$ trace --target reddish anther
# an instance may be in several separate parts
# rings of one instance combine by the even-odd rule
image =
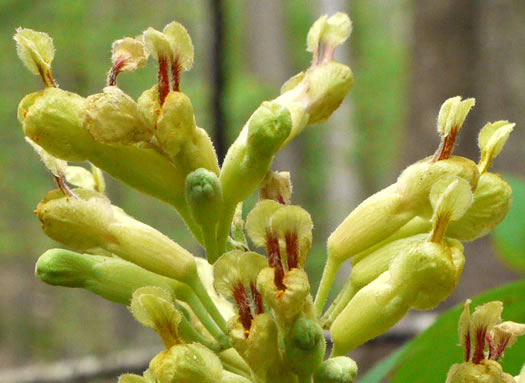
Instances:
[[[233,289],[233,295],[238,308],[240,321],[246,331],[249,331],[251,327],[251,323],[253,319],[250,308],[250,301],[247,293],[245,288],[242,283],[238,282]]]
[[[459,127],[454,126],[448,135],[442,139],[440,146],[434,156],[432,162],[436,162],[442,160],[449,159],[452,154],[454,148],[455,142],[459,128]]]
[[[178,59],[174,59],[176,60],[172,62],[171,66],[171,70],[173,82],[173,90],[177,92],[181,91],[180,90],[180,82],[181,70],[181,66]]]
[[[486,338],[487,328],[485,327],[480,327],[476,332],[476,347],[472,358],[472,362],[476,364],[479,364],[484,358],[484,353]]]
[[[467,362],[470,360],[471,354],[471,349],[472,345],[471,344],[470,332],[468,329],[465,336],[465,362]]]
[[[262,295],[260,293],[257,289],[253,281],[250,285],[251,292],[255,310],[255,314],[258,315],[264,313],[264,308]]]
[[[289,270],[293,269],[298,267],[298,261],[299,257],[298,248],[298,236],[296,232],[287,232],[285,235],[285,239],[287,255],[288,269]]]
[[[158,82],[159,96],[160,104],[163,105],[166,98],[170,90],[169,67],[169,63],[166,57],[159,57],[159,63]]]
[[[286,288],[283,282],[284,275],[284,271],[281,257],[279,241],[272,233],[268,232],[266,239],[266,245],[268,253],[269,264],[275,271],[275,276],[274,280],[276,287],[280,290],[285,290]]]

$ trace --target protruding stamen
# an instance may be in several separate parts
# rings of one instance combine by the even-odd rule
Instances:
[[[257,315],[264,313],[264,308],[262,295],[260,293],[253,282],[250,285],[250,287],[251,293],[254,305],[255,313]]]
[[[271,233],[267,233],[266,246],[267,247],[269,264],[275,271],[275,283],[276,287],[280,290],[285,290],[286,288],[283,282],[284,272],[280,250],[279,240]]]
[[[242,283],[238,283],[233,289],[233,296],[237,305],[239,312],[239,319],[243,326],[246,331],[250,330],[253,317],[251,313],[250,306],[250,301],[247,293]]]

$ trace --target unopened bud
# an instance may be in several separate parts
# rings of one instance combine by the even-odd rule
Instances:
[[[341,356],[328,359],[324,361],[314,375],[314,383],[353,383],[357,375],[358,369],[357,364],[351,359],[345,356]]]
[[[318,369],[324,358],[326,347],[323,330],[316,321],[307,319],[300,318],[295,321],[290,330],[286,335],[285,340],[285,363],[299,376],[310,376]]]
[[[144,141],[149,142],[153,134],[143,117],[135,101],[116,86],[109,86],[104,88],[103,93],[92,95],[86,99],[85,108],[84,126],[96,141],[107,144],[130,144]]]

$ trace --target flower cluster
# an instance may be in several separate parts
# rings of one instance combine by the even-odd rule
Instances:
[[[443,141],[435,154],[406,168],[395,183],[361,203],[328,238],[328,259],[315,303],[304,267],[312,242],[313,221],[307,211],[291,203],[290,173],[271,171],[274,155],[306,127],[329,119],[354,84],[351,68],[334,60],[334,52],[351,34],[351,22],[346,14],[338,13],[330,17],[323,16],[314,23],[307,36],[307,50],[313,53],[311,67],[287,80],[277,98],[262,103],[245,124],[220,166],[209,134],[197,124],[190,98],[181,91],[181,73],[191,69],[194,53],[191,38],[183,26],[173,21],[160,32],[150,27],[137,38],[128,37],[114,42],[107,85],[100,93],[84,97],[58,88],[50,71],[55,49],[49,35],[21,28],[15,35],[19,57],[29,70],[42,78],[45,88],[21,99],[17,115],[26,137],[55,177],[59,189],[48,192],[35,211],[46,235],[71,249],[53,249],[44,253],[37,262],[36,275],[48,284],[83,288],[112,301],[129,306],[136,319],[159,334],[165,346],[142,376],[130,374],[121,375],[121,383],[222,382],[353,382],[358,366],[345,353],[389,329],[411,309],[429,310],[448,297],[459,280],[464,262],[462,241],[471,241],[488,233],[506,216],[511,204],[511,188],[501,177],[487,171],[494,157],[499,154],[514,125],[504,120],[488,124],[480,131],[480,164],[452,155],[456,136],[475,100],[455,97],[445,101],[438,116],[438,131]],[[206,260],[197,257],[155,229],[131,217],[107,198],[102,170],[133,188],[174,206],[206,253]],[[135,101],[117,86],[118,75],[144,67],[150,55],[158,65],[158,81]],[[340,265],[350,259],[353,267],[349,280],[331,307],[323,315],[323,307]],[[244,219],[242,202],[258,189],[259,201]],[[329,329],[334,343],[332,356],[325,360],[326,344],[322,327]],[[92,171],[67,163],[89,161]],[[263,248],[268,256],[253,252],[253,248]]]

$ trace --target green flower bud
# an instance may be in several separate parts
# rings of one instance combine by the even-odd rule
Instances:
[[[102,194],[82,189],[76,189],[79,198],[67,197],[56,191],[50,192],[37,207],[37,214],[42,223],[43,230],[50,237],[78,251],[99,253],[99,248],[108,251],[151,271],[192,285],[198,278],[194,258],[191,254],[174,242],[159,232],[125,214],[121,209],[111,205],[110,201]]]
[[[273,172],[269,171],[266,176],[262,182],[259,188],[259,200],[268,199],[273,200],[278,202],[282,204],[290,204],[292,191],[292,185],[290,179],[290,172]]]
[[[512,203],[512,189],[509,184],[496,174],[485,172],[480,177],[474,196],[474,200],[471,206],[463,216],[459,219],[450,223],[446,235],[457,239],[463,241],[469,242],[484,236],[494,229],[498,224],[502,222],[510,210]]]
[[[136,143],[142,141],[149,142],[153,134],[152,130],[148,126],[141,113],[136,102],[116,86],[109,86],[104,88],[103,93],[92,95],[87,98],[85,104],[85,112],[83,124],[96,141],[106,144],[115,144],[113,143],[128,144]]]
[[[77,253],[62,249],[53,249],[45,252],[37,261],[35,271],[35,275],[47,284],[70,287],[85,287],[89,282],[92,277],[94,265],[99,262],[95,257],[82,255]]]
[[[326,347],[323,330],[316,321],[301,318],[295,321],[290,330],[285,336],[285,364],[299,376],[311,376],[318,368],[321,364],[324,358]]]
[[[163,351],[152,359],[149,366],[149,370],[156,383],[200,382],[205,383],[214,383],[221,382],[223,369],[219,359],[214,353],[202,345],[198,344],[186,344],[184,345],[176,345],[167,350]]]
[[[353,383],[357,375],[358,369],[357,364],[350,358],[344,356],[340,356],[325,360],[314,374],[314,383]]]
[[[448,297],[456,285],[463,266],[464,260],[462,255],[463,249],[459,241],[450,241],[451,247],[424,240],[410,245],[394,257],[388,271],[383,272],[380,276],[357,292],[331,326],[330,331],[334,345],[333,355],[344,355],[351,350],[365,342],[385,332],[395,324],[407,313],[410,308],[425,310],[432,308]],[[353,332],[347,332],[347,328],[352,328]]]
[[[149,89],[145,90],[137,100],[138,107],[150,129],[153,131],[156,129],[157,121],[161,112],[161,108],[159,96],[159,92],[158,85],[155,85]]]
[[[346,95],[354,85],[354,77],[350,68],[343,64],[333,61],[328,62],[317,66],[311,69],[307,72],[304,80],[307,87],[306,96],[307,102],[306,111],[309,115],[308,125],[311,125],[322,122],[327,120],[331,115],[340,105]]]
[[[40,75],[46,87],[55,87],[51,72],[51,64],[54,58],[55,50],[51,37],[45,33],[23,28],[17,28],[14,38],[17,44],[17,52],[19,57],[23,63],[30,72],[36,75]]]
[[[86,160],[89,146],[93,144],[93,140],[87,131],[83,129],[81,124],[85,101],[81,96],[56,88],[46,88],[46,89],[26,96],[20,103],[18,111],[18,118],[23,127],[25,135],[52,155],[63,160],[79,162]]]

